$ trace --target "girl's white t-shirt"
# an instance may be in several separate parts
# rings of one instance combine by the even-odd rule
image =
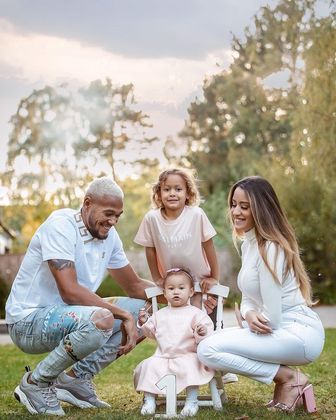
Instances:
[[[172,268],[182,268],[189,271],[193,276],[196,281],[201,281],[201,279],[210,275],[210,269],[202,244],[216,235],[216,232],[203,210],[196,206],[185,206],[180,216],[174,220],[168,220],[163,217],[160,209],[154,209],[149,211],[145,216],[133,241],[145,247],[154,247],[156,251],[158,268],[161,276],[165,275],[166,271]]]

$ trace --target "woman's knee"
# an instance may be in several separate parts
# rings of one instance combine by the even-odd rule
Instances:
[[[212,358],[214,351],[213,347],[212,347],[208,341],[209,340],[202,340],[198,345],[197,350],[197,354],[199,359],[202,363],[206,365],[208,361]]]
[[[114,323],[114,319],[113,315],[108,309],[102,308],[92,313],[91,320],[94,323],[97,328],[104,331],[111,330],[113,327]]]

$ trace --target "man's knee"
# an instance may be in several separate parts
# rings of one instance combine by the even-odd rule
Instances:
[[[102,308],[103,309],[96,310],[92,315],[91,319],[98,329],[106,331],[107,330],[111,330],[113,327],[114,323],[114,319],[113,315],[108,309]]]

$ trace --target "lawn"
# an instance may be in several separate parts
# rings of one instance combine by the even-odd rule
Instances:
[[[154,350],[154,343],[146,340],[130,354],[121,358],[106,369],[96,379],[97,389],[100,396],[112,405],[111,409],[89,410],[82,410],[63,404],[67,419],[140,419],[139,408],[141,404],[141,396],[134,391],[132,381],[132,372],[135,366],[144,358],[152,354]],[[254,419],[270,419],[311,418],[303,410],[289,416],[287,415],[271,413],[262,405],[272,397],[272,388],[241,377],[238,383],[226,385],[226,390],[229,400],[221,413],[209,408],[201,408],[196,419],[218,419],[222,418],[233,419],[245,418]],[[28,355],[23,353],[13,345],[0,346],[0,364],[1,368],[0,389],[0,419],[25,419],[32,418],[28,413],[23,405],[19,404],[13,397],[13,390],[23,375],[25,365],[29,365],[33,368],[41,359],[41,355]],[[327,339],[324,351],[318,361],[302,369],[305,373],[309,375],[314,386],[319,412],[314,418],[329,419],[336,419],[335,375],[336,357],[336,329],[326,330]],[[39,418],[50,418],[41,415]],[[202,392],[207,390],[202,387]]]

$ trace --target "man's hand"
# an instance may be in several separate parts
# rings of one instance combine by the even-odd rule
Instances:
[[[197,325],[195,329],[197,335],[201,336],[205,336],[207,334],[207,330],[206,326],[201,325]]]
[[[210,288],[215,285],[218,284],[218,280],[215,280],[217,279],[211,277],[207,277],[202,279],[199,284],[200,284],[201,292],[203,293],[207,293]]]
[[[132,350],[136,345],[136,343],[138,336],[135,324],[132,316],[130,315],[129,317],[122,321],[121,326],[122,338],[121,347],[120,345],[119,350],[118,355],[126,354]]]
[[[248,324],[250,331],[257,334],[268,334],[272,333],[272,329],[271,327],[266,324],[268,324],[268,320],[260,313],[250,310],[252,311],[248,311],[245,315],[245,319]]]

